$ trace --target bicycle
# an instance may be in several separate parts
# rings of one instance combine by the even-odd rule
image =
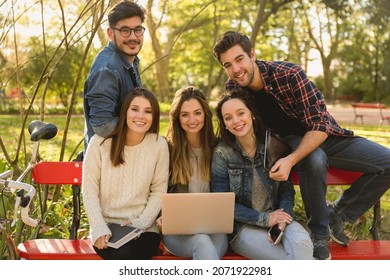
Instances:
[[[35,196],[36,192],[35,187],[30,184],[23,182],[27,176],[38,162],[38,153],[40,141],[43,139],[48,140],[53,138],[57,133],[57,128],[54,124],[37,121],[32,121],[28,127],[28,130],[34,143],[31,159],[26,168],[23,172],[16,180],[12,180],[13,174],[13,170],[7,170],[0,174],[0,186],[1,190],[0,197],[0,260],[5,259],[18,259],[17,249],[17,245],[23,232],[23,223],[33,228],[37,227],[40,221],[29,216],[30,206]],[[14,199],[13,215],[12,213],[11,206]],[[18,211],[21,206],[21,212]]]

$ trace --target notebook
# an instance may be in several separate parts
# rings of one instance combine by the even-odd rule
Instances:
[[[203,233],[207,234],[222,233],[231,233],[233,230],[234,214],[235,194],[232,192],[218,192],[214,193],[171,193],[163,194],[162,199],[162,234],[192,234]]]
[[[142,234],[143,230],[139,228],[134,227],[130,225],[126,226],[121,226],[120,224],[114,223],[108,223],[107,225],[111,231],[112,235],[108,241],[108,246],[117,249],[122,246],[126,243]]]
[[[277,161],[281,158],[285,157],[291,152],[291,148],[286,144],[282,138],[276,134],[272,133],[270,130],[266,130],[265,142],[264,161],[264,168],[269,171]]]

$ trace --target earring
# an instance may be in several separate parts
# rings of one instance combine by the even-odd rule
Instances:
[[[254,120],[255,120],[255,117],[251,118]]]
[[[225,125],[225,129],[227,130],[228,129]]]

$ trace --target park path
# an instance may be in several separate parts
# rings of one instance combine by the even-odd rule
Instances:
[[[336,120],[339,124],[353,124],[354,122],[355,114],[354,116],[354,111],[352,107],[348,105],[327,105],[328,110]],[[378,109],[364,109],[364,125],[380,125],[379,120],[380,120],[379,111]],[[389,126],[388,122],[386,121],[381,125],[385,126]],[[357,124],[361,123],[360,119],[358,119]]]

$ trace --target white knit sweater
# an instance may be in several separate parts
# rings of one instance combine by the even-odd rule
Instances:
[[[169,172],[169,155],[168,146],[165,138],[149,132],[140,144],[133,146],[125,146],[124,157],[125,163],[113,168],[110,158],[111,139],[107,139],[101,146],[103,138],[95,134],[90,140],[83,163],[82,190],[84,207],[90,224],[90,232],[93,244],[100,236],[112,234],[105,223],[110,222],[120,223],[130,221],[133,225],[142,228],[147,231],[159,232],[155,224],[155,220],[161,209],[161,195],[167,191]]]

